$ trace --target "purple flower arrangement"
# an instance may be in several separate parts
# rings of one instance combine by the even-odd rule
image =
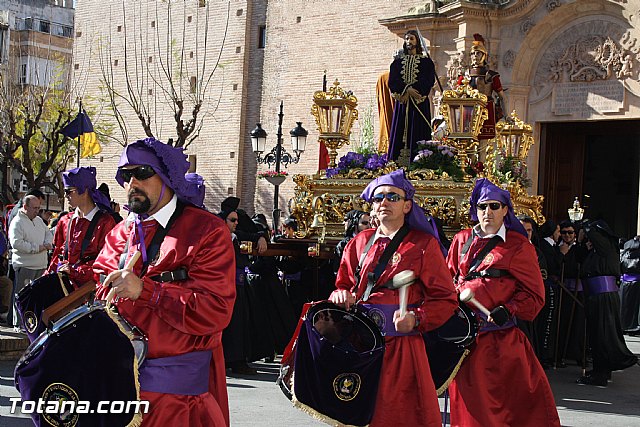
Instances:
[[[414,158],[410,167],[411,170],[420,169],[428,169],[433,170],[440,174],[445,171],[448,175],[457,180],[463,178],[463,172],[457,161],[455,148],[452,147],[441,141],[436,141],[431,140],[427,141],[417,141],[419,151]]]
[[[388,161],[387,154],[369,153],[364,153],[348,152],[346,155],[341,157],[336,168],[328,168],[326,171],[326,176],[330,178],[340,174],[346,174],[349,170],[359,168],[372,171],[383,168],[387,165]]]

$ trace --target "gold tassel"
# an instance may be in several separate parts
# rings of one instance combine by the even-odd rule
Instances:
[[[446,390],[457,374],[462,364],[466,357],[470,354],[470,350],[469,349],[465,349],[463,354],[456,366],[451,374],[442,386],[436,390],[437,395],[439,396]]]
[[[313,418],[320,421],[332,426],[337,427],[359,427],[348,424],[344,424],[334,419],[323,414],[303,403],[298,400],[295,395],[293,381],[294,383],[293,374],[291,380],[292,403],[294,407],[295,407],[309,415]],[[364,427],[368,427],[368,424],[364,426]]]
[[[117,326],[122,333],[131,341],[133,338],[133,334],[129,331],[125,329],[118,319],[118,314],[111,309],[105,309],[109,317]],[[133,361],[133,368],[134,378],[136,393],[136,399],[140,402],[140,390],[138,364],[138,360],[134,350]],[[143,415],[141,412],[137,412],[133,417],[130,423],[125,427],[140,427],[142,423],[143,419]]]

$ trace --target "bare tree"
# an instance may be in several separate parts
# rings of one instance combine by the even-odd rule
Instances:
[[[226,22],[221,38],[212,47],[210,22],[211,14],[209,2],[198,0],[176,1],[169,0],[161,2],[122,2],[123,26],[116,31],[124,33],[124,57],[120,59],[113,57],[114,35],[110,32],[99,44],[100,50],[99,54],[103,95],[113,114],[113,120],[119,128],[122,137],[119,142],[124,146],[128,141],[128,129],[125,119],[128,110],[133,110],[146,136],[160,138],[165,120],[171,113],[175,131],[169,138],[175,146],[185,147],[198,138],[204,119],[216,112],[221,98],[222,84],[218,84],[220,93],[214,95],[214,73],[224,70],[220,60],[227,35],[229,21],[230,1],[226,1]],[[189,37],[195,37],[195,46],[189,41]],[[220,72],[220,83],[224,80],[224,72]],[[124,63],[122,68],[116,65],[121,59]]]
[[[1,198],[6,202],[14,201],[18,196],[19,188],[15,188],[9,180],[11,169],[21,175],[29,187],[35,188],[48,187],[62,200],[63,189],[59,174],[66,169],[70,160],[76,156],[76,143],[59,133],[78,114],[73,104],[72,94],[74,89],[70,73],[70,55],[63,54],[49,47],[43,55],[43,48],[39,47],[36,58],[28,43],[20,43],[21,40],[12,40],[8,61],[0,73],[0,165],[3,177]],[[110,132],[108,127],[96,126],[103,134]],[[30,58],[29,68],[21,62],[21,58]],[[17,32],[18,37],[27,37],[30,35]]]

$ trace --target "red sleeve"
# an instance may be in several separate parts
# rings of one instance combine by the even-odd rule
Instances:
[[[353,291],[356,284],[355,277],[355,271],[359,263],[359,254],[364,251],[364,247],[371,235],[375,230],[370,231],[364,231],[360,233],[354,238],[349,241],[345,247],[337,274],[336,283],[337,290],[346,290]]]
[[[66,215],[59,219],[55,232],[53,242],[54,248],[49,267],[45,274],[57,272],[57,269],[59,260],[59,256],[64,253],[64,246],[66,238],[66,232],[70,219],[69,215]]]
[[[105,243],[106,237],[116,224],[112,216],[107,213],[103,213],[99,219],[88,246],[83,255],[84,260],[79,260],[74,263],[74,267],[70,271],[69,277],[77,284],[82,285],[94,279],[93,266],[95,259]]]
[[[235,299],[235,255],[228,229],[218,226],[210,233],[200,237],[198,247],[194,247],[194,259],[188,267],[189,279],[185,281],[158,283],[148,277],[153,275],[152,271],[143,278],[144,285],[142,293],[136,303],[150,307],[156,315],[179,331],[193,335],[205,335],[222,331],[230,321]]]
[[[428,243],[424,251],[422,267],[420,273],[420,278],[425,288],[424,292],[425,298],[424,302],[421,307],[416,310],[416,314],[420,321],[419,329],[422,331],[430,331],[442,325],[453,315],[458,304],[457,297],[451,276],[448,270],[437,239],[430,237]]]
[[[492,90],[496,92],[499,92],[503,90],[499,74],[496,74],[492,79]]]
[[[532,321],[544,305],[545,297],[545,293],[543,281],[537,260],[537,256],[534,246],[527,241],[522,244],[516,251],[510,262],[509,271],[516,281],[513,297],[505,305],[510,313],[525,321]]]

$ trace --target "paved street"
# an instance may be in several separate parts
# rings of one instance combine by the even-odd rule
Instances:
[[[548,371],[563,426],[588,426],[629,427],[640,426],[640,367],[636,366],[625,371],[613,373],[613,382],[606,388],[575,385],[575,379],[580,375],[580,369],[576,366],[568,366],[567,368]],[[292,406],[275,384],[278,368],[276,364],[257,363],[253,365],[260,371],[257,377],[227,377],[228,385],[232,426],[320,426],[324,424],[314,420]],[[33,424],[25,416],[9,414],[10,405],[9,397],[19,396],[13,385],[13,369],[15,362],[0,362],[0,427],[29,426]],[[640,338],[626,338],[633,353],[640,354]]]

